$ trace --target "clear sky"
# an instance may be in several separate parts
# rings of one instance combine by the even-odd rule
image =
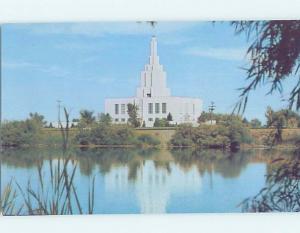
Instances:
[[[71,118],[76,118],[81,109],[93,110],[97,113],[104,111],[104,98],[109,97],[123,97],[134,96],[138,85],[140,73],[148,61],[151,36],[156,34],[158,42],[158,54],[167,74],[167,80],[172,95],[183,96],[200,97],[204,102],[204,108],[206,112],[211,101],[215,102],[217,112],[230,113],[238,98],[239,93],[237,89],[245,85],[246,72],[241,68],[247,64],[246,51],[249,44],[244,36],[234,34],[234,29],[226,22],[221,23],[201,22],[158,22],[154,29],[148,23],[126,22],[107,22],[101,23],[9,24],[2,26],[2,107],[3,119],[9,120],[26,118],[30,112],[38,112],[44,115],[48,121],[57,121],[57,99],[62,100],[63,105],[71,110]],[[251,94],[245,114],[247,118],[258,118],[263,121],[266,107],[270,104],[275,110],[288,105],[283,99],[288,97],[285,93],[265,96],[267,89],[262,87]],[[285,87],[287,91],[293,85],[289,83]]]

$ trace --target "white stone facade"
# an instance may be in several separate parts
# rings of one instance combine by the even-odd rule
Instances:
[[[162,119],[163,118],[167,118],[167,114],[171,113],[173,119],[172,124],[190,123],[197,126],[197,119],[200,115],[202,111],[202,100],[198,98],[180,97],[171,96],[170,90],[167,86],[166,73],[163,69],[163,66],[159,64],[159,58],[157,54],[157,41],[155,37],[152,37],[151,44],[151,53],[149,63],[145,66],[145,70],[141,72],[140,85],[137,89],[136,97],[126,98],[121,98],[105,99],[105,113],[109,113],[112,118],[114,123],[127,123],[128,119],[127,108],[127,104],[131,103],[138,105],[138,113],[141,123],[145,122],[146,127],[152,127],[156,118]]]

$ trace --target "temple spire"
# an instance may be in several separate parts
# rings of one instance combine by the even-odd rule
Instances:
[[[150,63],[150,64],[154,65],[152,64],[158,64],[159,62],[157,54],[157,40],[155,36],[152,36],[151,43],[151,48]]]

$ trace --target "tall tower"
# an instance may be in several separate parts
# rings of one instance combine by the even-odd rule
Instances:
[[[151,40],[150,49],[150,51],[149,64],[145,65],[145,69],[141,72],[140,83],[140,87],[137,88],[137,97],[141,97],[139,98],[146,97],[155,97],[170,96],[170,90],[171,89],[167,88],[166,81],[166,73],[163,69],[163,66],[159,64],[159,57],[157,54],[157,40],[155,36],[153,36]]]

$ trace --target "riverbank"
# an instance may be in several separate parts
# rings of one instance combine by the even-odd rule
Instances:
[[[94,148],[132,148],[136,147],[143,148],[178,148],[178,146],[173,146],[169,144],[170,141],[177,129],[169,127],[164,128],[140,128],[134,130],[134,135],[137,137],[144,135],[147,135],[160,141],[160,145],[139,145],[129,144],[109,145],[111,144],[103,145],[96,145],[92,144],[86,145],[80,145],[75,143],[75,137],[78,133],[78,128],[71,128],[69,131],[69,139],[71,147]],[[263,128],[261,129],[249,129],[251,137],[253,138],[253,142],[250,144],[241,144],[240,149],[268,149],[272,148],[285,149],[295,149],[296,145],[293,143],[295,138],[300,138],[300,128],[283,129],[283,143],[278,145],[272,146],[264,144],[266,139],[273,131],[273,129],[267,129]],[[61,133],[59,129],[53,128],[43,128],[40,136],[39,141],[35,146],[40,148],[45,147],[61,147],[62,141]],[[188,146],[183,148],[198,148],[196,147]],[[24,147],[31,147],[33,146],[28,146],[24,145]]]

